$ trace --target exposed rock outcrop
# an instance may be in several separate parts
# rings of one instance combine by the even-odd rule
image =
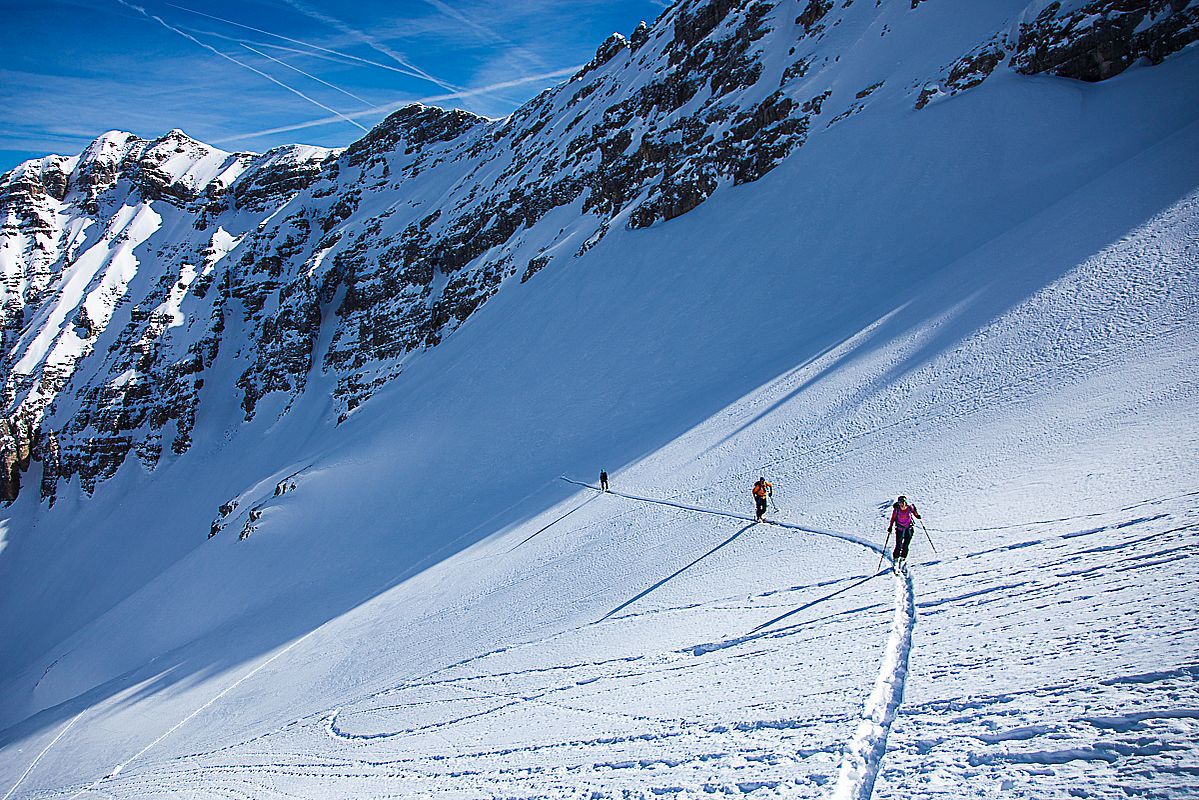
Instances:
[[[855,73],[855,84],[834,90],[831,75],[846,48],[866,48],[892,34],[879,14],[931,19],[933,9],[823,0],[679,0],[654,23],[607,39],[571,79],[540,94],[502,121],[416,104],[399,109],[343,152],[296,145],[256,154],[223,152],[175,130],[153,141],[114,131],[97,138],[77,157],[47,156],[0,175],[0,400],[0,499],[15,498],[32,460],[42,460],[40,497],[53,503],[64,480],[90,492],[124,466],[150,470],[189,451],[204,404],[230,404],[238,423],[282,415],[317,376],[333,391],[334,419],[343,420],[383,386],[401,376],[410,358],[443,342],[509,283],[513,291],[601,245],[615,231],[656,227],[690,212],[726,188],[761,180],[812,138],[890,98],[923,107],[938,97],[973,90],[1007,63],[1017,71],[1100,81],[1141,58],[1154,64],[1196,39],[1198,0],[1075,0],[1042,6],[977,40],[962,41],[960,58],[915,76]]]
[[[1199,38],[1199,3],[1194,0],[1094,0],[1090,2],[1052,2],[1031,22],[1021,25],[1013,63],[1014,69],[1025,74],[1048,73],[1090,82],[1105,80],[1121,73],[1137,60],[1143,58],[1154,65]]]

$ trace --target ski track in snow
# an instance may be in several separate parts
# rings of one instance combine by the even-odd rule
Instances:
[[[1199,549],[1199,515],[1189,494],[1125,507],[1103,523],[1081,530],[1009,541],[1004,546],[976,549],[926,563],[921,571],[938,589],[916,604],[924,621],[920,630],[939,633],[919,643],[924,660],[941,665],[907,699],[896,720],[886,763],[874,795],[881,800],[916,796],[937,798],[1032,797],[1188,797],[1199,792],[1199,672],[1195,647],[1199,618],[1192,601]],[[1062,682],[1061,659],[1077,659],[1080,667]],[[1144,513],[1142,505],[1158,505],[1160,513]]]
[[[75,724],[86,711],[85,709],[74,716],[62,727],[58,733],[39,753],[31,762],[27,768],[5,794],[2,800],[8,800],[20,786],[46,754]]]
[[[885,754],[889,731],[902,703],[915,620],[914,592],[910,575],[906,573],[895,581],[895,619],[878,679],[865,707],[862,719],[845,751],[839,770],[837,783],[831,797],[835,800],[866,800],[870,797]]]

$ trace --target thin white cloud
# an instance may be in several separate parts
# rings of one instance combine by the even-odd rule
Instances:
[[[124,0],[116,0],[122,5],[158,23],[167,29],[187,39],[218,56],[259,75],[286,90],[298,96],[311,104],[331,113],[341,120],[354,126],[365,132],[366,128],[351,117],[328,106],[264,72],[229,55],[205,43],[188,33],[167,23],[159,16],[150,14],[143,8]]]
[[[15,133],[7,131],[0,131],[0,135],[3,139],[4,145],[1,149],[7,151],[18,151],[38,154],[37,157],[42,157],[53,149],[47,145],[54,144],[62,144],[72,149],[68,152],[59,154],[64,155],[73,154],[95,138],[95,132],[72,134],[39,131],[34,134]],[[0,172],[7,171],[7,167],[0,166]]]
[[[466,98],[539,81],[550,80],[571,75],[578,71],[582,64],[546,73],[526,76],[481,87],[421,98],[414,101],[408,100],[379,107],[373,111],[355,112],[349,115],[356,118],[363,118],[379,112],[390,113],[412,103],[430,104],[450,100]],[[304,122],[236,135],[214,140],[212,144],[222,144],[240,140],[296,131],[330,124],[338,121],[337,117],[327,117]]]

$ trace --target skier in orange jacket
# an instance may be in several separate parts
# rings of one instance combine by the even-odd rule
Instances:
[[[752,493],[754,498],[756,511],[756,521],[760,522],[764,521],[764,517],[767,510],[768,500],[773,494],[773,485],[761,476],[753,486]]]

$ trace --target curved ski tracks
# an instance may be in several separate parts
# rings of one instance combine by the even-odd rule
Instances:
[[[903,698],[915,620],[914,590],[910,575],[905,571],[895,577],[895,609],[892,626],[875,685],[863,708],[861,718],[851,738],[844,748],[836,782],[829,796],[830,800],[869,800],[885,754],[889,732]],[[728,518],[753,521],[753,517],[673,501],[608,490],[609,493],[626,499]],[[838,539],[864,547],[886,556],[886,549],[872,542],[846,533],[777,521],[767,521],[766,524]],[[598,487],[562,476],[564,481],[599,492]]]
[[[913,585],[909,575],[902,573],[895,578],[895,612],[880,671],[853,735],[843,750],[836,783],[828,796],[832,800],[868,800],[871,796],[886,748],[888,733],[902,701],[915,618]],[[314,630],[296,640],[244,674],[131,757],[124,760],[111,771],[74,792],[72,799],[97,791],[101,784],[116,778],[124,769],[192,719],[267,666],[292,650],[313,634]],[[630,500],[754,523],[754,517],[674,501],[610,490],[606,493]],[[772,520],[763,523],[849,542],[885,556],[885,548],[852,534]],[[338,729],[339,708],[322,715],[326,735],[336,739],[362,741],[398,735],[392,732],[379,734],[354,734]],[[82,711],[64,727],[33,761],[4,797],[11,796],[41,759],[82,716]],[[599,496],[599,487],[562,476],[562,480],[594,491],[598,494],[571,510],[567,516]]]

